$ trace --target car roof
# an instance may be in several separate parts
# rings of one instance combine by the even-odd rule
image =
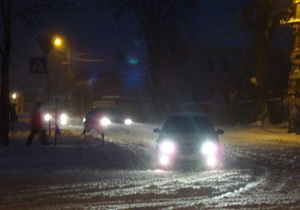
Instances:
[[[94,106],[92,109],[106,110],[119,110],[119,109],[115,107],[108,106],[104,107],[106,106]]]

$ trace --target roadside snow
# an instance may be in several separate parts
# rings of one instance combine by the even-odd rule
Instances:
[[[261,122],[257,122],[252,124],[248,126],[239,126],[222,128],[225,130],[225,135],[220,136],[220,139],[228,144],[233,144],[246,145],[250,144],[283,146],[300,147],[300,135],[293,133],[287,133],[287,122],[279,125],[269,125],[262,129]]]

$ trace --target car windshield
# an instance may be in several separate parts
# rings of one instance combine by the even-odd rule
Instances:
[[[115,108],[107,107],[97,107],[93,109],[92,109],[90,113],[89,114],[89,115],[98,114],[106,114],[110,116],[115,117],[122,116],[122,112],[119,110]]]
[[[190,116],[186,117],[187,116],[174,116],[168,118],[163,127],[163,132],[174,133],[204,133],[213,132],[214,130],[212,125],[209,119],[205,117],[194,116]]]

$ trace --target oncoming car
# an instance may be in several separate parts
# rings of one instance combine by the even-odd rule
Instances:
[[[161,129],[157,128],[153,130],[154,133],[158,133],[158,138],[156,142],[156,159],[158,168],[168,169],[173,167],[176,165],[185,164],[192,161],[205,168],[212,169],[216,168],[221,164],[222,154],[220,145],[218,135],[223,134],[223,130],[215,130],[211,121],[208,115],[195,113],[178,113],[169,115]]]
[[[132,119],[124,114],[120,109],[113,107],[94,107],[88,111],[83,120],[84,127],[84,131],[82,132],[88,132],[93,130],[102,133],[106,130],[117,125],[123,125],[128,126],[132,124]]]
[[[63,126],[67,125],[68,121],[68,115],[66,113],[62,112],[61,113],[57,113],[57,118],[56,120],[58,125]],[[44,121],[49,122],[49,120],[52,122],[56,121],[55,120],[55,113],[51,113],[47,112],[43,114],[43,117]]]

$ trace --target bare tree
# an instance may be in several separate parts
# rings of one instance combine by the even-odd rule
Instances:
[[[256,85],[255,87],[256,91],[255,103],[256,108],[256,112],[259,118],[263,120],[266,112],[267,98],[266,91],[266,82],[268,69],[269,57],[269,53],[274,27],[277,25],[273,23],[273,13],[275,0],[260,0],[257,4],[256,11],[257,15],[255,39],[256,40],[256,44],[255,48],[256,52],[256,67],[255,71]]]
[[[1,133],[0,136],[0,140],[3,145],[8,145],[9,143],[9,99],[9,78],[10,64],[12,37],[13,30],[12,29],[12,25],[14,24],[15,20],[19,18],[29,29],[34,29],[38,24],[42,23],[48,18],[54,17],[61,12],[65,11],[72,4],[59,0],[46,1],[36,0],[1,0],[0,2],[1,20],[0,26],[2,27],[2,42],[0,46],[1,64],[1,85],[0,120],[1,124],[0,129]]]
[[[280,18],[285,14],[290,3],[289,1],[273,0],[251,0],[250,3],[244,6],[244,18],[246,23],[249,28],[253,31],[255,43],[255,75],[253,83],[255,86],[255,94],[254,103],[256,114],[258,120],[264,120],[267,116],[267,84],[269,68],[270,58],[270,50],[274,41],[274,37],[275,33],[278,29],[279,23]]]
[[[182,40],[184,39],[178,38],[181,32],[183,32],[184,28],[183,26],[188,26],[187,22],[191,20],[193,9],[195,9],[196,1],[194,0],[184,0],[186,1],[178,0],[107,0],[105,5],[99,5],[99,8],[112,8],[114,16],[117,19],[126,14],[128,15],[132,15],[138,20],[140,32],[144,36],[147,48],[148,64],[148,70],[152,86],[152,100],[157,109],[159,101],[163,101],[163,83],[160,79],[162,75],[166,75],[163,72],[171,68],[170,63],[174,58],[170,60],[170,56],[174,56],[178,58],[179,49],[183,49]],[[181,52],[182,56],[178,61],[185,59],[184,51]],[[173,53],[174,46],[178,46],[177,53]],[[169,57],[166,56],[166,52],[172,52]],[[167,40],[166,34],[168,34],[169,38],[168,42],[164,42]],[[173,50],[169,47],[173,44]],[[177,72],[172,72],[177,76]],[[168,33],[172,31],[176,33]],[[165,62],[170,61],[168,64]],[[173,40],[173,43],[169,42]],[[174,35],[174,37],[169,37]]]

